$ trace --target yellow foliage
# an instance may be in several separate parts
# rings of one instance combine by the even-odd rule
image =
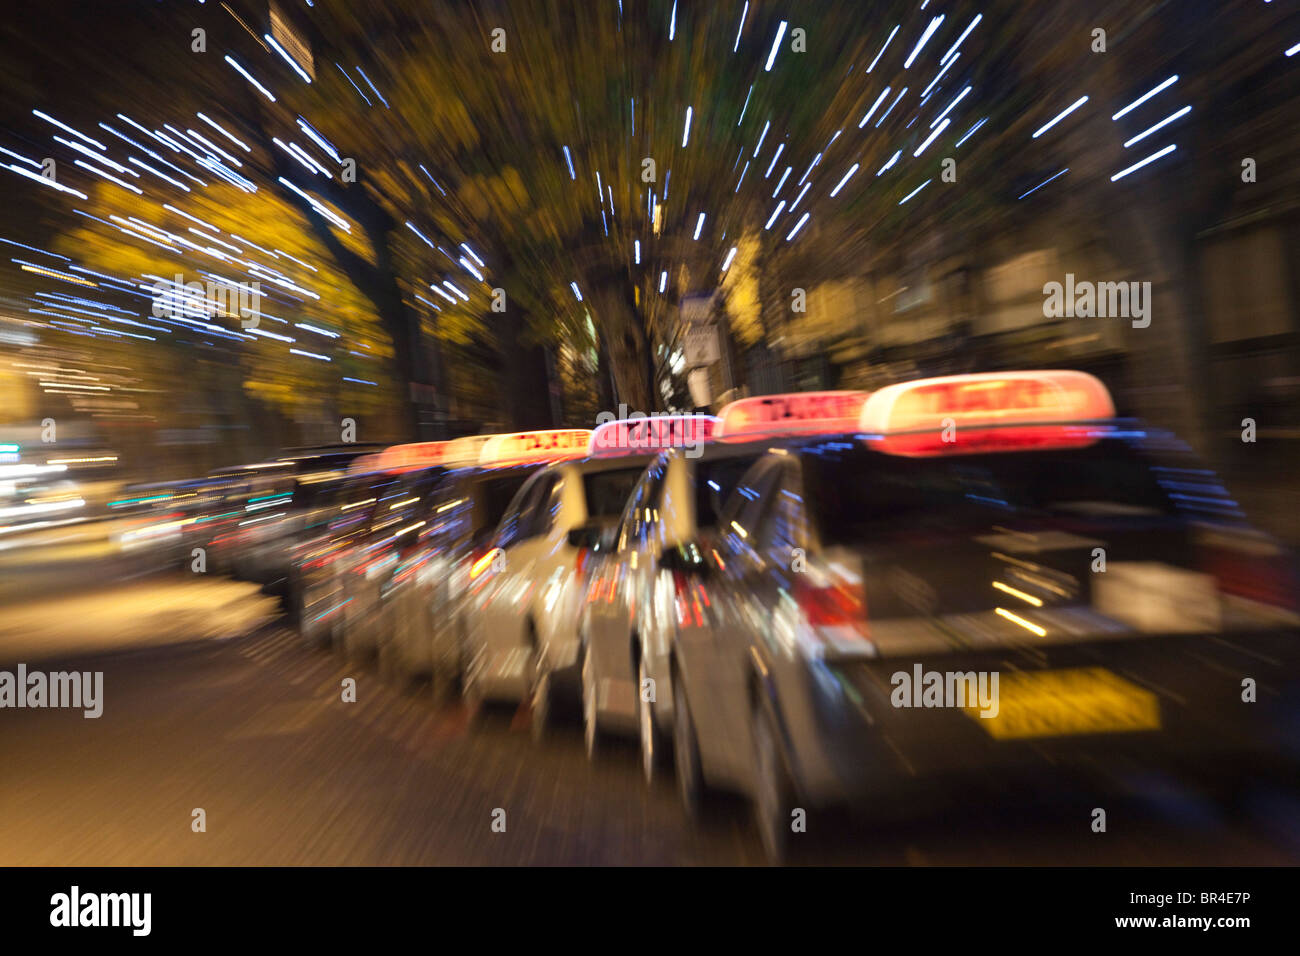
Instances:
[[[722,283],[722,287],[726,295],[726,310],[732,334],[740,345],[747,347],[761,343],[763,338],[758,265],[757,260],[760,250],[760,241],[756,235],[747,232],[737,243],[737,253]]]
[[[213,183],[177,202],[174,208],[205,223],[208,229],[152,200],[107,183],[95,188],[90,209],[98,218],[56,239],[56,247],[92,269],[151,288],[154,275],[171,283],[178,273],[184,282],[258,283],[262,297],[257,329],[295,340],[291,342],[247,333],[242,341],[205,334],[200,327],[153,318],[151,306],[136,298],[130,304],[140,309],[140,320],[169,331],[153,334],[158,342],[128,340],[137,351],[149,349],[170,353],[170,363],[159,363],[163,374],[184,376],[193,348],[206,341],[228,349],[242,368],[245,391],[295,416],[344,399],[360,413],[387,403],[383,389],[341,382],[344,376],[380,382],[387,378],[382,361],[392,356],[392,347],[371,301],[337,265],[300,206],[265,187],[251,194],[222,183]],[[331,226],[342,245],[373,263],[376,253],[359,227],[349,233]],[[236,315],[210,317],[210,322],[234,336],[243,333]],[[294,285],[319,297],[296,293],[250,271],[282,274]],[[330,338],[299,327],[299,322],[339,333],[339,338]],[[329,362],[290,353],[291,347],[329,357]]]

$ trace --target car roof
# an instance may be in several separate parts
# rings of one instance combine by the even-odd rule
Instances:
[[[1091,437],[1093,441],[1085,445],[1051,443],[1014,448],[997,447],[965,452],[928,453],[916,455],[904,455],[875,446],[860,432],[806,436],[785,443],[784,447],[800,457],[829,450],[843,450],[858,449],[870,455],[883,457],[949,460],[956,457],[1067,454],[1083,452],[1097,443],[1121,441],[1131,444],[1148,445],[1149,432],[1137,420],[1111,419],[1112,430],[1099,429]],[[1171,433],[1159,432],[1167,438],[1172,438]]]
[[[520,475],[527,476],[548,464],[544,462],[525,462],[521,463],[499,466],[488,466],[470,465],[463,467],[449,470],[448,475],[454,482],[470,482],[514,475]]]
[[[700,455],[687,457],[681,449],[674,449],[664,453],[683,458],[688,461],[710,461],[736,457],[761,455],[773,448],[783,448],[810,440],[826,438],[832,436],[818,436],[797,435],[777,438],[766,438],[744,442],[711,441],[700,446]]]
[[[617,456],[586,458],[556,463],[560,468],[566,465],[574,467],[581,475],[633,468],[643,469],[658,458],[656,453]]]
[[[388,447],[382,443],[370,442],[366,443],[344,443],[307,446],[297,446],[282,449],[275,460],[285,461],[328,456],[347,455],[359,456],[363,454]]]

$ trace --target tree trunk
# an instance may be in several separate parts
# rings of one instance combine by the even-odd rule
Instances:
[[[614,378],[615,404],[625,403],[630,411],[650,412],[658,410],[662,405],[654,391],[654,358],[641,316],[637,312],[628,284],[620,277],[614,277],[593,287],[590,293],[592,311]]]
[[[528,335],[528,314],[517,304],[519,299],[508,299],[509,306],[496,323],[497,350],[500,356],[499,381],[502,398],[502,413],[511,426],[519,431],[553,427],[557,424],[553,419],[545,348],[539,344],[533,344]]]
[[[380,206],[367,196],[358,184],[350,189],[330,196],[365,230],[377,257],[374,266],[344,246],[321,217],[311,212],[305,212],[306,220],[333,256],[338,266],[351,277],[358,289],[371,300],[393,345],[395,371],[400,380],[396,390],[400,397],[402,426],[409,440],[445,438],[429,408],[423,412],[412,393],[411,383],[430,385],[435,389],[445,412],[447,401],[439,354],[436,348],[426,348],[418,317],[412,314],[403,301],[388,243],[393,221]],[[275,166],[274,173],[288,178],[292,172],[286,160],[272,150]],[[301,198],[281,188],[285,200],[297,203]]]

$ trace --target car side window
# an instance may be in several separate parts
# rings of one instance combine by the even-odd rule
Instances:
[[[652,465],[644,472],[631,493],[619,522],[616,546],[619,551],[638,546],[645,505],[650,499],[651,490],[656,484],[655,472],[656,465]]]
[[[781,491],[790,470],[786,459],[777,459],[762,477],[754,490],[755,496],[742,511],[738,523],[749,532],[745,542],[757,552],[766,553],[771,547],[776,519],[781,515],[783,499]]]
[[[638,517],[635,532],[635,544],[638,550],[647,550],[651,545],[651,540],[655,536],[659,521],[659,507],[667,469],[665,465],[657,463],[651,467],[648,481],[644,489],[644,497],[637,512]]]
[[[752,480],[756,479],[762,464],[761,460],[753,465],[745,472],[722,504],[718,512],[717,525],[723,531],[727,530],[745,502],[745,498],[738,492],[741,487],[748,487]]]
[[[528,526],[530,519],[530,506],[535,499],[538,487],[543,483],[542,476],[538,475],[520,488],[505,511],[498,528],[495,543],[497,547],[508,547],[529,537]]]
[[[782,460],[775,471],[778,479],[771,491],[765,496],[766,508],[758,517],[758,530],[754,540],[755,547],[763,550],[774,563],[785,565],[790,562],[796,549],[806,545],[802,531],[804,518],[799,471],[790,460]]]
[[[646,479],[643,477],[631,494],[619,521],[615,544],[616,550],[621,551],[627,547],[629,541],[633,539],[633,532],[636,515],[639,503],[643,496]]]
[[[554,528],[561,507],[564,484],[564,479],[562,475],[557,475],[550,480],[549,488],[539,493],[538,505],[535,516],[535,523],[532,529],[533,536],[541,536],[549,534]]]
[[[755,463],[740,480],[722,511],[718,525],[724,536],[739,533],[742,539],[748,541],[750,532],[757,529],[771,491],[779,478],[778,463],[767,457]]]
[[[546,533],[550,521],[550,508],[552,492],[557,483],[556,477],[549,475],[541,475],[533,485],[521,506],[518,525],[519,531],[518,541],[527,540]]]

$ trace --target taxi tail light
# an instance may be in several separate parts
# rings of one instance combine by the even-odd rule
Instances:
[[[835,583],[828,586],[816,586],[806,581],[801,580],[796,583],[795,590],[796,601],[809,625],[816,628],[845,627],[854,627],[866,635],[866,604],[864,591],[861,586],[844,583]]]
[[[674,602],[679,626],[704,627],[703,610],[700,597],[695,590],[697,586],[703,593],[703,586],[694,581],[684,571],[674,570],[672,573],[675,597]],[[707,604],[707,596],[705,592],[704,600]]]
[[[462,559],[458,567],[459,573],[464,574],[467,581],[471,583],[476,580],[474,570],[489,549],[486,545],[474,545]]]
[[[494,554],[498,550],[493,547],[480,546],[473,549],[469,566],[469,578],[471,582],[476,580],[492,567]]]
[[[585,578],[588,565],[590,561],[590,550],[586,548],[579,548],[576,552],[574,562],[574,572],[581,578]]]
[[[1233,550],[1224,551],[1212,550],[1201,562],[1202,570],[1212,575],[1220,592],[1295,613],[1300,611],[1300,601],[1297,597],[1297,591],[1300,586],[1300,573],[1292,563],[1281,555],[1252,555]]]

